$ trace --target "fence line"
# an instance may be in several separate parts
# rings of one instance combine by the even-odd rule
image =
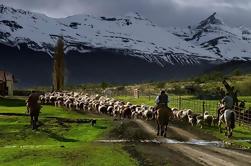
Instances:
[[[203,114],[206,110],[211,115],[217,116],[217,111],[219,107],[219,101],[215,100],[206,100],[194,99],[182,96],[169,95],[169,104],[168,102],[169,107],[176,108],[180,110],[185,109],[191,109],[193,112]],[[244,124],[251,125],[251,105],[246,105],[246,107],[244,109],[236,108],[235,109],[237,116],[237,120],[239,124]],[[141,94],[139,98],[145,97],[146,99],[154,101],[157,95],[158,94]],[[128,96],[133,96],[133,94],[132,93],[128,93],[126,94],[122,93],[119,95]]]
[[[249,109],[245,109],[245,106],[244,108],[236,107],[235,108],[236,113],[237,117],[237,120],[239,124],[239,125],[244,124],[251,125],[251,110],[249,106]]]
[[[217,116],[217,111],[219,107],[219,101],[215,100],[205,100],[186,97],[183,96],[169,95],[169,104],[168,102],[169,107],[176,108],[180,110],[185,109],[192,109],[193,112],[198,113],[204,114],[205,111],[209,112],[210,116],[211,115]],[[248,106],[246,103],[246,107],[242,110],[238,108],[236,108],[237,119],[239,124],[243,123],[251,125],[251,106],[250,102]],[[123,91],[113,91],[111,97],[120,96],[134,96],[134,95],[133,91],[121,90]],[[139,98],[145,97],[146,99],[154,101],[157,95],[160,95],[154,93],[140,92]]]

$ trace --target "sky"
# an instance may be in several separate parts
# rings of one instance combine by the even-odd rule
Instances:
[[[242,26],[251,27],[251,0],[0,0],[0,3],[12,7],[28,10],[45,14],[48,16],[58,18],[65,17],[77,14],[87,14],[97,16],[105,16],[109,17],[118,16],[122,16],[130,12],[137,12],[157,25],[166,27],[171,26],[178,26],[185,27],[189,25],[195,25],[203,19],[215,12],[217,12],[217,16],[223,20],[228,25],[234,27]]]

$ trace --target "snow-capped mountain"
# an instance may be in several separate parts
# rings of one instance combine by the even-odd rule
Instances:
[[[213,14],[201,22],[197,25],[193,26],[189,26],[188,28],[169,28],[169,32],[170,32],[179,37],[190,43],[203,49],[207,50],[216,55],[220,58],[227,60],[251,60],[251,29],[244,27],[233,28],[228,26],[220,19],[216,17],[216,13]]]
[[[34,86],[43,85],[48,86],[51,82],[52,60],[55,44],[59,36],[64,36],[66,54],[65,59],[66,72],[65,74],[66,82],[70,84],[80,84],[86,82],[101,82],[132,83],[146,81],[159,80],[182,79],[197,75],[214,68],[216,65],[236,59],[247,61],[251,59],[251,30],[245,27],[235,28],[231,28],[224,24],[221,20],[216,18],[214,14],[197,25],[189,28],[163,28],[154,24],[149,20],[137,13],[131,13],[124,16],[108,18],[106,17],[96,17],[88,15],[76,15],[59,19],[47,17],[46,15],[31,12],[0,5],[0,69],[9,71],[13,73],[19,81],[19,86]]]
[[[24,43],[32,50],[46,52],[51,56],[58,36],[63,36],[65,41],[66,49],[65,51],[74,50],[83,53],[91,51],[96,48],[103,49],[111,49],[123,51],[125,55],[136,56],[148,61],[157,63],[162,66],[178,63],[183,64],[189,64],[200,63],[200,60],[211,60],[222,59],[213,53],[185,41],[172,34],[165,29],[157,26],[147,19],[137,13],[131,13],[125,16],[113,18],[99,17],[95,17],[87,15],[77,15],[59,19],[51,18],[44,15],[19,9],[15,9],[1,5],[0,8],[0,43],[14,47],[18,47]]]

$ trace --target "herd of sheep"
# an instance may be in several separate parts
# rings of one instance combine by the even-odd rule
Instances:
[[[71,110],[83,112],[87,111],[89,112],[105,114],[112,116],[119,119],[127,118],[151,120],[155,119],[155,114],[154,107],[150,107],[145,105],[134,105],[128,102],[127,103],[115,99],[102,96],[98,95],[89,95],[84,93],[68,92],[53,92],[51,93],[47,93],[40,96],[41,104],[47,104],[54,105],[57,107],[65,107]],[[201,127],[205,125],[211,126],[212,125],[217,125],[218,121],[217,118],[210,115],[206,111],[203,116],[202,114],[193,113],[191,109],[181,110],[175,109],[177,108],[172,108],[172,115],[171,120],[175,120],[180,121],[191,124],[192,126],[196,126],[196,125]]]
[[[202,128],[204,125],[211,126],[213,125],[214,126],[218,125],[218,118],[214,116],[210,115],[209,115],[207,111],[203,114],[193,113],[191,109],[179,110],[175,108],[172,108],[173,116],[174,119],[180,121],[187,123],[188,123],[192,126],[196,126],[196,125]]]

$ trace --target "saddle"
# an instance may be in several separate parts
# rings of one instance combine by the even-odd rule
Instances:
[[[167,111],[168,116],[172,116],[172,112],[171,108],[170,108],[165,104],[160,104],[156,107],[156,111],[159,109],[161,109],[165,111],[166,113]]]

